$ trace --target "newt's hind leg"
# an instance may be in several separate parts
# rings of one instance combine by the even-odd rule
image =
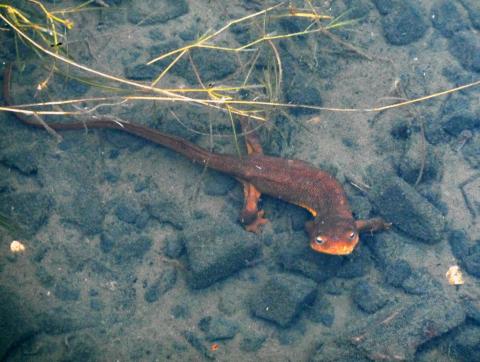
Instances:
[[[258,204],[261,194],[254,185],[248,182],[241,180],[244,188],[244,206],[240,216],[241,223],[244,224],[247,231],[256,233],[260,231],[260,227],[269,221],[264,217],[264,211],[258,209]],[[241,120],[242,130],[245,134],[246,147],[248,155],[263,154],[263,150],[259,140],[255,133],[251,131],[248,122],[249,121]]]

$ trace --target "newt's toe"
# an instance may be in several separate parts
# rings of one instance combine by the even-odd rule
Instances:
[[[268,219],[263,217],[265,213],[263,212],[265,211],[261,210],[256,213],[254,217],[250,217],[248,221],[244,220],[242,220],[245,226],[245,230],[249,232],[258,233],[260,232],[261,228],[261,226],[266,224],[268,223]]]

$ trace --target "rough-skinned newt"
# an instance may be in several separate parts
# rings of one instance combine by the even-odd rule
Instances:
[[[266,222],[263,211],[258,210],[257,204],[261,194],[266,194],[307,209],[313,216],[313,220],[306,223],[306,230],[309,236],[311,248],[318,252],[336,255],[350,254],[359,242],[359,233],[366,231],[371,232],[388,228],[389,224],[378,218],[366,220],[354,220],[346,195],[340,183],[328,173],[320,170],[307,162],[264,155],[258,139],[253,133],[246,137],[248,155],[241,158],[233,155],[213,153],[186,140],[137,124],[105,117],[91,118],[89,120],[66,123],[47,123],[52,130],[75,130],[89,128],[111,129],[123,131],[176,151],[191,160],[234,177],[244,184],[245,202],[241,215],[241,222],[246,225],[247,230],[256,232],[260,226]],[[6,66],[3,91],[6,104],[12,106],[10,91],[11,66]],[[24,124],[41,128],[45,127],[44,123],[33,117],[15,113]],[[246,122],[241,125],[246,129]]]

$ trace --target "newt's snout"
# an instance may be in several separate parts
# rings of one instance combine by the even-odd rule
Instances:
[[[310,223],[306,226],[310,237],[310,245],[313,250],[317,252],[334,255],[346,255],[351,253],[357,245],[359,241],[359,233],[355,226],[353,218],[340,218],[333,220],[325,220],[317,219]]]
[[[330,238],[326,236],[318,236],[311,240],[310,245],[313,250],[317,252],[329,254],[334,255],[346,255],[350,254],[354,250],[357,245],[359,241],[359,237],[358,233],[354,232],[350,232],[345,238]]]

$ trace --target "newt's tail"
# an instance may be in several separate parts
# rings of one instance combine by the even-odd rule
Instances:
[[[235,156],[213,153],[182,138],[174,136],[137,124],[118,120],[108,116],[102,117],[95,117],[91,116],[88,120],[63,123],[44,123],[36,114],[28,115],[19,112],[15,112],[16,117],[23,123],[27,125],[39,128],[49,128],[56,131],[67,130],[78,130],[91,128],[102,129],[112,129],[122,131],[134,135],[170,149],[179,153],[191,160],[205,165],[210,168],[233,175],[233,176],[242,177],[242,167],[240,167],[241,160]],[[4,102],[7,106],[14,107],[14,103],[11,98],[10,89],[12,67],[9,63],[4,70],[3,91]]]

